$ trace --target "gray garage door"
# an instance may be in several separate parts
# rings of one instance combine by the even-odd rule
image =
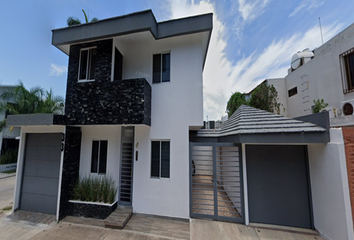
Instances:
[[[281,225],[308,228],[312,228],[308,179],[305,146],[262,146],[250,145],[246,147],[248,189],[249,205],[249,216],[251,222]]]
[[[23,180],[21,194],[20,209],[29,211],[46,213],[51,214],[56,214],[59,176],[61,149],[61,133],[49,134],[36,134],[32,133],[26,135],[26,146],[24,164]]]

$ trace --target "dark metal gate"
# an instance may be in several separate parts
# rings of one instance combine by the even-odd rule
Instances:
[[[211,218],[216,220],[220,220],[238,222],[244,222],[243,184],[242,177],[242,162],[241,153],[239,145],[226,143],[190,143],[190,216],[200,218]]]

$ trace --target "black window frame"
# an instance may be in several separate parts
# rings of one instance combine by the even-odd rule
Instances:
[[[90,173],[93,174],[100,174],[105,175],[107,172],[107,168],[108,148],[108,140],[92,140],[91,159],[91,166]],[[97,152],[97,154],[95,147],[96,143],[98,147]]]
[[[351,49],[345,52],[340,55],[341,75],[342,79],[343,91],[344,94],[349,93],[354,91],[354,48]]]
[[[289,98],[298,94],[297,86],[288,90],[288,96]]]
[[[78,74],[78,81],[80,82],[95,81],[96,73],[97,52],[97,48],[98,47],[94,46],[92,47],[84,48],[80,49],[79,61]],[[86,63],[86,67],[84,68],[83,67],[82,62],[83,64],[83,60],[84,52],[87,52],[85,61]],[[83,73],[85,75],[85,78],[82,77]],[[83,69],[86,71],[84,73],[82,72]]]
[[[155,84],[170,82],[171,82],[171,53],[169,52],[163,52],[161,53],[153,54],[152,63],[153,61],[152,74],[152,83]],[[167,56],[168,56],[168,60],[165,61],[164,62],[164,57]],[[166,61],[168,61],[168,66],[166,66],[164,65]],[[168,75],[168,79],[164,79],[165,75],[166,76]],[[164,72],[169,72],[167,73],[169,74],[164,75]]]
[[[151,140],[151,155],[150,174],[150,178],[155,179],[170,179],[170,175],[171,171],[170,167],[171,157],[171,141],[169,140]],[[156,158],[156,152],[153,148],[157,146],[158,146],[158,165],[156,165],[156,160],[154,162],[154,157]],[[168,151],[168,158],[166,158],[166,153],[167,152],[163,153],[163,147],[167,147],[168,145],[167,153]],[[167,168],[169,170],[166,172],[162,172],[164,171],[162,170]],[[156,170],[157,170],[158,174],[156,174]]]

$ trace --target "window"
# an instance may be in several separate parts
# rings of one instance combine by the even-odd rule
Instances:
[[[344,93],[346,93],[354,91],[354,48],[340,55],[341,64],[342,72],[342,79],[344,90],[343,88]]]
[[[83,49],[80,52],[79,77],[79,81],[83,81],[94,80],[95,78],[96,57],[97,56],[96,46],[95,48]]]
[[[151,177],[154,178],[169,178],[170,176],[170,141],[152,141],[151,144]]]
[[[291,97],[297,94],[298,92],[297,91],[297,87],[295,87],[289,90],[288,91],[288,96]]]
[[[108,142],[107,140],[103,140],[99,141],[98,140],[94,140],[92,143],[92,152],[91,169],[91,173],[95,173],[104,174],[106,173],[107,159],[107,150]]]
[[[165,53],[161,54],[157,54],[153,55],[153,83],[170,82],[170,53]]]

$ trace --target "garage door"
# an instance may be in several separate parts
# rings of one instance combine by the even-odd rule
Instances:
[[[49,214],[56,214],[60,164],[61,150],[61,133],[51,134],[36,134],[32,133],[26,135],[26,146],[24,164],[23,180],[22,185],[20,205],[20,209],[29,211],[46,213]]]
[[[290,226],[306,228],[312,228],[307,167],[306,155],[304,146],[268,146],[251,145],[246,147],[247,169],[249,208],[249,216],[251,222]]]

